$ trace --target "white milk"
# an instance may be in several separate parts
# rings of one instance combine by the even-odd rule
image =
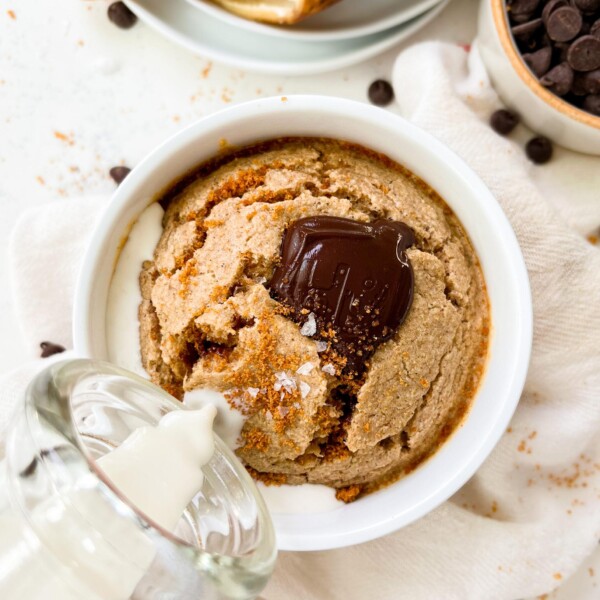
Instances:
[[[323,485],[305,484],[296,486],[286,485],[266,485],[258,481],[258,487],[270,512],[278,514],[311,514],[331,511],[344,506],[344,502],[338,501],[335,495],[335,489]]]
[[[106,322],[107,348],[110,361],[148,379],[147,374],[143,368],[139,343],[139,325],[138,310],[142,299],[139,284],[139,277],[143,262],[147,260],[152,260],[154,251],[162,233],[162,220],[164,212],[159,203],[153,203],[143,211],[131,229],[127,240],[120,254],[110,286],[108,296]]]
[[[241,433],[245,420],[245,416],[239,411],[231,406],[222,393],[208,389],[197,389],[185,393],[183,402],[188,408],[195,409],[199,409],[209,405],[215,406],[217,412],[214,424],[214,431],[226,444],[230,448],[234,450],[240,446],[241,438]]]
[[[214,452],[214,440],[212,432],[213,421],[217,412],[214,406],[208,405],[200,410],[169,412],[161,419],[157,427],[139,427],[114,451],[100,458],[97,463],[119,491],[142,512],[163,528],[172,531],[189,503],[202,487],[203,479],[201,468],[209,462]]]

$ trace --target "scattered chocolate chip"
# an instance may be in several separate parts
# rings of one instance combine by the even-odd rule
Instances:
[[[109,172],[110,176],[119,186],[122,182],[127,176],[131,171],[131,169],[125,166],[117,166],[112,168],[111,168]]]
[[[586,13],[592,13],[596,11],[600,10],[600,0],[573,0],[574,5],[582,11]]]
[[[60,353],[64,352],[65,348],[61,345],[52,343],[52,342],[45,341],[40,343],[41,353],[41,357],[44,358]]]
[[[583,91],[583,95],[587,94],[591,94],[595,95],[600,94],[600,69],[596,69],[596,70],[585,73],[577,73],[576,79],[580,84]]]
[[[513,35],[517,37],[531,34],[538,30],[542,25],[542,21],[540,17],[539,19],[535,19],[516,26],[512,27],[511,32],[512,30]]]
[[[119,1],[109,5],[107,13],[110,21],[117,26],[123,29],[130,29],[137,21],[137,17],[123,2]]]
[[[564,96],[570,91],[573,84],[574,76],[574,72],[570,65],[566,62],[563,62],[549,71],[540,79],[540,83],[559,96]]]
[[[600,75],[596,72],[600,70],[600,0],[527,0],[507,0],[507,14],[515,43],[525,63],[541,84],[553,93],[579,109],[586,110],[589,106],[593,115],[596,105],[595,99],[584,102],[587,96],[600,94]],[[587,78],[586,73],[592,74]]]
[[[597,116],[600,116],[600,94],[595,94],[597,95],[589,94],[584,100],[582,105],[585,110]]]
[[[569,2],[566,0],[550,0],[544,7],[542,11],[542,21],[546,24],[549,17],[556,9],[569,6]]]
[[[594,70],[600,68],[600,39],[590,35],[586,35],[574,41],[571,46],[568,52],[567,59],[572,68],[576,70],[585,72]]]
[[[519,122],[519,118],[517,114],[513,112],[503,109],[501,109],[496,111],[491,115],[490,122],[492,128],[500,135],[507,135],[512,132]]]
[[[368,95],[369,99],[374,105],[381,106],[387,106],[394,100],[394,91],[392,86],[388,81],[381,79],[372,82],[368,89]]]
[[[532,18],[532,14],[528,13],[524,13],[520,14],[516,14],[512,15],[512,20],[514,23],[521,24],[527,23]]]
[[[544,47],[534,52],[523,54],[522,57],[527,65],[538,78],[543,76],[550,68],[552,57],[552,47]]]
[[[511,14],[515,15],[520,14],[533,14],[536,10],[540,4],[540,0],[513,0],[510,5]]]
[[[553,147],[551,142],[548,138],[540,136],[532,139],[526,144],[526,153],[531,161],[537,164],[542,164],[546,163],[551,159],[553,152]]]
[[[555,9],[547,19],[546,25],[547,33],[552,40],[560,42],[565,42],[574,39],[580,31],[582,26],[583,21],[581,13],[576,9],[569,6]]]

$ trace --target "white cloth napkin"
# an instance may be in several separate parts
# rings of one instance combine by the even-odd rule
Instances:
[[[469,53],[452,46],[429,43],[410,48],[400,55],[394,69],[394,85],[402,114],[452,147],[480,174],[504,208],[516,232],[527,262],[533,291],[535,322],[533,356],[525,391],[511,426],[489,459],[467,485],[449,501],[420,521],[388,537],[348,549],[309,553],[282,553],[274,577],[263,595],[269,600],[394,600],[406,598],[412,600],[510,600],[547,593],[567,578],[596,546],[600,534],[600,251],[582,237],[600,223],[600,160],[558,149],[552,164],[535,168],[524,157],[521,140],[530,135],[523,127],[510,141],[500,138],[485,124],[490,113],[500,104],[487,79],[476,50]],[[90,231],[106,199],[68,200],[28,213],[15,229],[11,255],[16,300],[25,335],[33,350],[44,338],[69,346],[73,287],[77,264]],[[0,383],[0,421],[21,392],[25,376],[6,377]]]

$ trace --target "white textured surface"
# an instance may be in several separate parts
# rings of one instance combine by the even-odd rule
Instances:
[[[378,76],[389,77],[396,51],[344,71],[307,78],[276,78],[255,75],[215,65],[172,46],[140,24],[130,31],[121,31],[110,24],[104,15],[108,1],[58,0],[47,2],[32,0],[7,0],[0,10],[0,277],[7,282],[6,253],[9,232],[23,209],[69,196],[112,192],[114,185],[107,175],[108,168],[122,162],[132,166],[164,138],[203,115],[230,103],[278,93],[323,93],[364,100],[367,84]],[[477,0],[454,0],[438,19],[412,39],[444,39],[468,43],[475,34]],[[3,371],[23,363],[32,353],[22,346],[7,286],[0,290],[0,357]],[[599,553],[581,571],[576,581],[566,581],[563,592],[549,596],[566,600],[591,600],[599,596],[600,557]],[[552,176],[561,170],[561,163],[536,175],[539,183],[555,191],[565,179]],[[571,213],[563,216],[576,226],[581,222],[579,211],[585,211],[584,204],[574,203]],[[565,195],[577,195],[580,190],[564,189]],[[14,10],[15,20],[6,11]]]

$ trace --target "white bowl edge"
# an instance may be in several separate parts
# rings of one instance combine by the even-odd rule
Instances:
[[[137,166],[120,186],[104,213],[84,257],[75,295],[73,334],[75,349],[79,355],[106,358],[103,309],[118,246],[129,225],[168,183],[216,153],[225,138],[230,144],[241,145],[275,137],[300,135],[332,137],[356,142],[388,155],[420,176],[443,197],[464,225],[480,258],[488,288],[492,312],[491,351],[487,370],[472,407],[464,421],[438,452],[411,474],[389,487],[330,513],[303,515],[273,515],[281,550],[321,550],[361,543],[392,532],[418,519],[450,497],[475,473],[504,432],[517,405],[526,375],[531,348],[532,328],[531,296],[525,264],[514,233],[496,200],[476,174],[455,154],[430,135],[404,120],[383,110],[353,101],[321,96],[290,96],[284,101],[281,97],[261,99],[228,108],[201,120],[168,139]]]

